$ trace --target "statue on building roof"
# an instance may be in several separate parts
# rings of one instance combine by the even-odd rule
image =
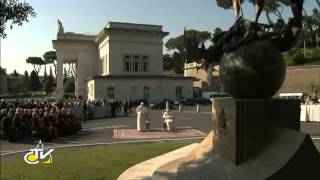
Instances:
[[[61,21],[58,19],[58,34],[60,34],[64,33],[64,29]]]

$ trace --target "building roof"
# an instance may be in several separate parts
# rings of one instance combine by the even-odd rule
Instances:
[[[57,40],[53,40],[53,46],[55,49],[55,43],[59,41],[60,42],[80,42],[78,41],[84,42],[88,42],[90,43],[97,42],[101,41],[101,37],[102,39],[106,33],[107,34],[111,31],[115,30],[126,31],[130,31],[147,33],[151,33],[154,35],[160,35],[164,37],[168,35],[170,33],[168,32],[164,32],[162,29],[162,25],[139,24],[134,23],[116,22],[110,22],[105,26],[104,26],[102,30],[97,34],[96,35],[92,34],[88,34],[80,33],[69,32],[61,33],[57,35]]]
[[[110,22],[100,31],[95,40],[95,42],[99,42],[104,35],[104,34],[108,34],[110,31],[115,30],[119,30],[130,31],[139,32],[150,33],[162,35],[163,37],[168,35],[170,33],[168,32],[164,32],[162,29],[162,25],[158,25],[142,24],[133,23],[117,22]]]
[[[100,75],[94,75],[96,76],[92,76],[87,79],[88,81],[90,80],[107,79],[162,79],[173,80],[177,79],[182,80],[193,80],[193,81],[197,80],[196,78],[192,77],[177,76],[161,75],[104,75],[106,76]]]

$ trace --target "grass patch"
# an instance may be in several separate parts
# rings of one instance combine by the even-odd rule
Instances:
[[[202,141],[200,140],[187,140],[183,141],[168,141],[143,144],[134,144],[114,145],[94,147],[84,148],[77,148],[56,150],[53,154],[54,165],[29,165],[24,162],[22,155],[15,157],[11,157],[1,160],[1,173],[0,180],[36,180],[40,179],[53,180],[85,180],[89,179],[100,180],[111,180],[115,179],[124,171],[130,167],[138,163],[190,144]],[[320,153],[320,143],[318,142],[315,145]]]
[[[115,179],[126,169],[138,163],[171,151],[176,149],[196,142],[200,142],[202,140],[186,140],[184,141],[168,141],[143,144],[132,144],[114,145],[94,147],[84,148],[65,149],[57,150],[52,154],[54,163],[51,165],[38,164],[40,165],[30,165],[24,162],[23,155],[16,157],[2,159],[1,164],[1,173],[0,180],[6,180],[8,179],[17,180],[21,179],[26,180],[31,180],[44,179],[48,180],[55,179],[63,180],[100,179],[104,179],[108,180]]]

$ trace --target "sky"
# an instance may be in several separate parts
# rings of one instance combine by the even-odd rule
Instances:
[[[6,32],[8,37],[1,39],[1,67],[6,68],[8,73],[12,73],[15,68],[21,75],[26,70],[30,73],[33,69],[31,64],[24,63],[29,56],[37,56],[41,57],[46,51],[53,50],[52,44],[52,40],[56,39],[58,30],[57,19],[61,19],[65,32],[70,32],[96,34],[110,21],[149,24],[163,25],[163,30],[171,33],[164,39],[164,43],[169,39],[182,34],[185,26],[189,29],[205,30],[211,32],[217,27],[227,30],[234,22],[233,10],[225,10],[217,6],[215,0],[93,0],[26,0],[34,9],[37,14],[36,18],[30,18],[30,22],[24,23],[23,26],[14,26],[13,29],[7,28]],[[242,6],[244,17],[248,19],[254,19],[255,8],[252,4],[246,3]],[[318,5],[314,0],[306,0],[304,7],[309,12]],[[285,8],[283,14],[285,19],[292,15],[289,9]],[[265,14],[261,14],[261,22],[266,22]]]

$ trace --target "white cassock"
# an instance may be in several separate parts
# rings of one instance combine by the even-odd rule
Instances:
[[[174,124],[173,126],[173,120],[174,118],[171,112],[169,112],[165,111],[163,114],[163,118],[166,125],[168,131],[172,131],[174,127],[173,128]]]
[[[148,114],[147,109],[143,106],[139,105],[141,106],[138,106],[136,110],[137,114],[137,131],[146,131],[146,123]]]

